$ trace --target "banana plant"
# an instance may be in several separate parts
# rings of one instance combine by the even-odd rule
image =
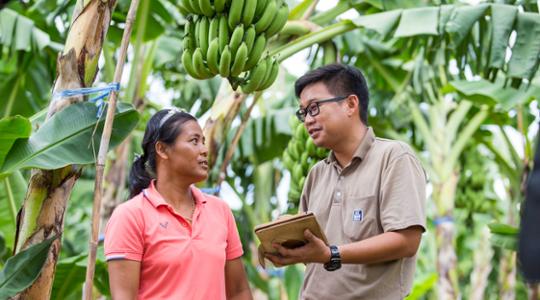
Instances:
[[[74,9],[72,21],[67,37],[63,52],[58,56],[57,77],[52,90],[54,95],[56,91],[91,86],[97,73],[97,64],[102,45],[103,39],[106,35],[115,1],[78,1]],[[63,231],[63,221],[66,204],[72,188],[80,173],[80,167],[72,164],[59,169],[51,170],[36,169],[32,172],[27,193],[21,209],[21,221],[17,229],[16,251],[19,252],[54,235],[61,235]],[[38,279],[27,289],[16,296],[23,298],[35,298],[50,297],[55,267],[60,249],[60,240],[54,240],[46,262]],[[51,116],[74,103],[82,101],[82,96],[59,99],[50,102],[47,118]],[[87,24],[96,24],[93,28]]]

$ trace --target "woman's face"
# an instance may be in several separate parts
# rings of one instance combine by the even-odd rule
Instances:
[[[181,125],[181,133],[177,137],[175,141],[172,145],[166,145],[162,144],[156,148],[162,167],[168,169],[167,174],[175,174],[175,177],[182,178],[193,183],[202,181],[206,179],[208,175],[208,162],[207,158],[208,150],[205,144],[205,139],[201,128],[196,121],[187,121]]]

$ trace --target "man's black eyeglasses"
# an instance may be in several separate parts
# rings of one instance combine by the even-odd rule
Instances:
[[[314,101],[310,102],[306,108],[300,108],[300,109],[296,111],[296,117],[301,121],[299,122],[304,122],[307,115],[309,113],[311,117],[315,117],[316,116],[320,113],[320,107],[319,109],[320,104],[330,102],[337,102],[345,99],[349,96],[340,96],[332,98]]]

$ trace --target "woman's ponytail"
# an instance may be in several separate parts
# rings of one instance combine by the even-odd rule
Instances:
[[[131,198],[139,194],[141,191],[149,186],[153,178],[152,177],[146,168],[147,160],[146,154],[144,154],[135,158],[134,162],[133,162],[129,176],[129,184],[130,198]]]

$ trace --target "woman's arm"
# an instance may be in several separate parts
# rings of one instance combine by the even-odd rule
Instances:
[[[242,300],[253,300],[252,295],[249,286],[241,257],[231,260],[227,260],[225,266],[225,275],[226,289],[227,299]]]
[[[114,300],[128,300],[137,299],[139,285],[140,271],[140,262],[131,260],[114,260],[108,262],[109,281],[112,298]]]

